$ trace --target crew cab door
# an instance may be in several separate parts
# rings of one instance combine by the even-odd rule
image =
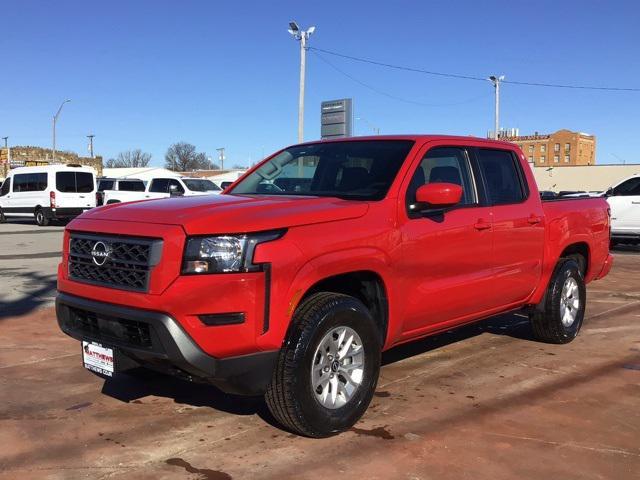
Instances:
[[[545,234],[543,209],[539,196],[530,194],[529,183],[534,181],[531,174],[527,179],[521,162],[513,151],[488,148],[474,148],[481,172],[487,203],[491,205],[493,222],[493,245],[492,252],[494,275],[490,296],[498,308],[521,302],[528,298],[536,287],[541,275]]]
[[[399,213],[401,241],[401,256],[397,270],[401,285],[403,308],[403,337],[413,337],[440,324],[455,323],[491,307],[491,300],[487,294],[492,288],[492,250],[491,207],[481,206],[475,180],[478,174],[466,147],[433,146],[421,152],[421,159],[411,175],[406,190],[405,204]],[[463,197],[459,205],[454,206],[439,214],[425,210],[417,212],[415,198],[417,187],[432,182],[454,183],[463,187]]]
[[[632,234],[640,232],[640,177],[633,177],[617,185],[607,199],[611,209],[612,232],[624,234]]]

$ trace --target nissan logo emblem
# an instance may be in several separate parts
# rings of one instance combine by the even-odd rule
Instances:
[[[92,260],[96,265],[101,266],[105,263],[111,254],[111,249],[110,245],[105,243],[101,241],[97,241],[94,245],[91,251]]]

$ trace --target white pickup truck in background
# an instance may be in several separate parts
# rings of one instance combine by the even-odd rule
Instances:
[[[173,178],[154,178],[147,183],[141,191],[138,185],[135,189],[127,189],[120,188],[125,179],[119,179],[119,184],[115,190],[110,189],[106,189],[101,193],[102,197],[102,201],[101,205],[106,205],[116,203],[123,203],[140,200],[150,199],[167,198],[173,196],[187,196],[210,195],[216,195],[221,193],[222,189],[208,179],[183,177],[177,177]],[[145,184],[140,180],[134,180],[136,181]]]
[[[608,190],[606,195],[611,211],[611,222],[612,244],[622,243],[640,245],[640,173],[622,181]]]

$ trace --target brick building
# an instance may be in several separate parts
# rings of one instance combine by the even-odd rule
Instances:
[[[517,144],[523,151],[529,162],[537,166],[554,166],[552,167],[583,165],[595,165],[595,158],[596,136],[564,129],[550,134],[538,134],[523,136],[517,136],[501,135],[499,139]]]
[[[6,177],[10,169],[22,166],[45,165],[52,163],[52,150],[45,148],[29,146],[13,146],[8,149],[4,147],[0,148],[0,179]],[[86,165],[94,168],[98,175],[102,175],[103,165],[102,156],[96,156],[95,158],[87,157],[82,157],[73,152],[63,151],[56,151],[56,155],[57,163],[74,164]],[[9,162],[9,149],[11,158]]]

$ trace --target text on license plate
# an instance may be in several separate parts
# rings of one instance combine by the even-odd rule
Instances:
[[[114,358],[113,349],[105,347],[95,342],[89,342],[83,341],[82,343],[83,359],[84,367],[97,373],[109,376],[113,376],[114,370]]]

